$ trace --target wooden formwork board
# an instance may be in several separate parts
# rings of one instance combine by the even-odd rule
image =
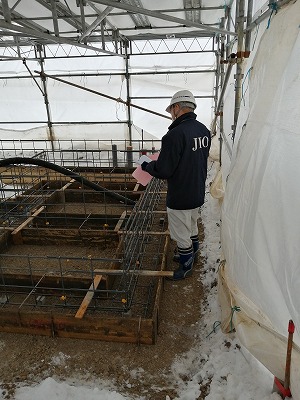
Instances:
[[[109,241],[114,241],[118,242],[118,233],[113,231],[96,230],[80,229],[71,229],[63,228],[59,229],[57,228],[53,229],[49,228],[27,228],[20,230],[17,234],[13,236],[13,240],[15,244],[31,243],[42,244],[40,245],[54,243],[54,244],[71,243],[83,243],[85,242],[91,244],[104,245]]]
[[[86,339],[92,339],[102,341],[108,341],[147,344],[154,344],[156,335],[155,329],[155,325],[152,319],[134,318],[125,316],[123,317],[96,317],[84,316],[84,318],[75,318],[74,315],[65,315],[54,313],[46,313],[38,311],[16,311],[0,310],[0,331],[5,332],[28,334],[56,337]]]
[[[21,177],[23,183],[30,183],[37,179],[42,179],[46,182],[48,180],[54,181],[56,180],[67,179],[64,175],[56,171],[39,166],[22,166],[14,165],[12,169],[8,167],[0,167],[0,174],[1,178],[5,184],[12,184],[19,180],[15,177]],[[125,172],[123,171],[111,173],[109,169],[99,167],[96,172],[94,167],[91,171],[86,171],[82,169],[78,168],[75,169],[74,174],[79,174],[89,180],[99,182],[100,185],[107,183],[116,183],[123,184],[125,180],[126,183],[136,185],[136,180],[132,176],[133,168]],[[69,167],[70,171],[75,167]]]
[[[114,279],[114,269],[118,268],[118,264],[111,262],[111,270],[93,283],[92,279],[76,277],[64,277],[64,288],[71,288],[82,300],[81,304],[77,310],[68,308],[55,311],[55,309],[43,311],[47,308],[26,306],[18,307],[11,307],[9,303],[0,307],[0,331],[7,332],[69,338],[92,339],[102,341],[107,341],[149,344],[155,344],[157,337],[159,318],[160,301],[163,290],[163,277],[172,275],[170,271],[165,271],[166,261],[166,255],[169,245],[169,236],[165,237],[164,252],[159,271],[141,271],[141,275],[156,277],[157,283],[151,317],[146,318],[117,314],[116,316],[104,315],[93,308],[87,313],[89,303],[82,312],[81,306],[85,298],[90,297],[89,293],[92,288],[96,290],[93,294],[98,295],[97,284],[101,290],[103,284],[107,285],[110,279]],[[41,297],[45,291],[50,295],[48,287],[52,288],[52,292],[57,297],[60,293],[54,289],[59,288],[62,282],[60,276],[38,276],[6,273],[2,277],[7,285],[12,286],[16,283],[28,290],[28,286],[33,285],[34,289],[29,292],[36,296]],[[117,254],[120,254],[122,247],[122,238],[117,249]],[[79,311],[81,318],[75,318]],[[121,270],[116,270],[115,274],[120,274]],[[8,289],[1,285],[0,289]],[[6,291],[9,297],[10,292]],[[96,277],[97,271],[94,271]]]

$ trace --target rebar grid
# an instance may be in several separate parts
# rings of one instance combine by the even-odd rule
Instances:
[[[153,295],[158,278],[150,277],[139,277],[134,271],[124,270],[124,258],[73,257],[53,256],[44,256],[1,254],[0,259],[0,308],[15,307],[32,310],[37,307],[41,307],[50,311],[54,309],[74,310],[78,309],[83,298],[96,275],[101,274],[101,270],[109,271],[111,263],[123,271],[118,277],[115,284],[110,288],[93,288],[93,299],[88,310],[96,313],[111,312],[124,314],[132,309],[135,316],[149,316],[151,303],[153,303]],[[140,264],[145,269],[159,270],[160,263],[163,255],[164,239],[162,235],[152,244],[146,234],[144,250],[140,254]],[[49,284],[49,278],[51,282],[56,282],[55,286]],[[153,245],[157,251],[153,254]],[[44,297],[43,303],[38,299]]]
[[[148,277],[141,277],[134,273],[140,269],[158,270],[163,254],[166,234],[154,235],[150,228],[156,223],[156,231],[163,233],[164,226],[155,211],[159,205],[163,209],[161,191],[164,183],[153,178],[146,189],[136,190],[136,183],[131,176],[132,170],[128,165],[128,150],[122,151],[126,158],[123,171],[118,167],[110,167],[100,168],[101,163],[110,163],[116,149],[115,144],[112,150],[92,150],[87,148],[92,144],[85,141],[82,144],[66,141],[74,147],[68,149],[40,151],[41,143],[36,143],[29,149],[29,143],[13,142],[13,152],[8,155],[28,155],[30,151],[40,158],[66,166],[103,185],[111,186],[111,190],[128,195],[134,193],[136,199],[144,193],[133,209],[110,198],[104,193],[91,191],[56,172],[44,170],[38,167],[23,166],[20,168],[13,166],[0,170],[2,200],[1,205],[1,220],[4,228],[0,232],[4,235],[8,228],[13,229],[32,218],[27,224],[26,228],[40,232],[46,229],[76,229],[80,240],[80,246],[95,246],[103,257],[95,255],[84,257],[53,255],[36,256],[27,254],[0,254],[0,308],[6,308],[10,306],[26,309],[35,309],[40,307],[46,310],[76,310],[97,273],[97,269],[110,268],[112,263],[123,271],[110,288],[94,288],[93,298],[89,306],[89,312],[98,313],[109,312],[126,314],[131,313],[144,317],[149,315],[158,278]],[[123,258],[111,256],[111,233],[118,239],[118,232],[123,234]],[[100,245],[85,237],[85,233],[93,231],[105,233]],[[145,142],[139,143],[129,157],[131,161],[137,159],[145,150]],[[87,284],[83,287],[67,287],[66,282],[73,278],[83,279]],[[11,276],[28,276],[26,282],[9,284]],[[54,276],[58,277],[59,284],[55,286],[44,283]],[[42,204],[47,206],[32,219],[33,214]],[[50,241],[44,249],[60,241]],[[150,151],[154,151],[153,142]],[[121,145],[126,150],[126,143]],[[105,154],[105,159],[100,158]],[[23,246],[18,246],[19,251]],[[3,142],[2,151],[4,156]]]
[[[128,141],[109,142],[104,141],[70,140],[55,142],[56,150],[51,149],[52,145],[49,141],[19,140],[5,141],[1,140],[0,159],[11,158],[17,156],[43,160],[66,168],[100,186],[109,185],[114,192],[126,197],[126,192],[133,190],[133,181],[131,175],[134,163],[145,150],[145,146],[151,148],[151,152],[156,152],[154,142],[136,141],[129,146]],[[27,216],[26,211],[45,202],[49,205],[49,196],[54,190],[63,188],[69,181],[65,176],[56,171],[38,167],[29,167],[25,165],[13,165],[0,168],[0,191],[1,197],[12,201],[2,203],[2,218],[1,223],[5,226],[14,226],[17,217]],[[102,195],[95,194],[103,204],[112,203],[106,193]],[[83,186],[74,183],[73,188],[82,189],[82,198],[86,191]],[[114,177],[121,172],[123,173],[122,182]],[[85,206],[85,219],[91,212]],[[33,198],[29,195],[34,191],[34,205]],[[103,212],[108,215],[107,207]],[[102,223],[107,224],[107,220]]]
[[[72,226],[81,229],[114,229],[118,222],[122,213],[127,212],[124,218],[133,207],[117,199],[111,198],[110,194],[103,191],[95,192],[80,184],[71,180],[67,180],[65,176],[53,176],[45,181],[43,173],[39,179],[34,177],[30,184],[30,179],[27,174],[28,183],[20,185],[16,183],[10,190],[10,197],[7,196],[7,188],[3,189],[6,194],[2,196],[3,200],[0,204],[0,223],[2,227],[14,228],[31,216],[41,205],[46,204],[45,210],[35,217],[35,227],[52,227],[66,225]],[[106,189],[127,198],[137,199],[138,193],[132,193],[135,185],[130,174],[119,174],[121,182],[110,174],[103,174],[101,182],[96,182]],[[2,182],[11,178],[2,178]],[[24,179],[19,174],[19,179]]]
[[[0,303],[0,307],[15,306],[19,308],[33,309],[38,306],[50,309],[55,308],[78,309],[80,303],[88,288],[86,285],[92,283],[96,274],[95,270],[105,268],[109,269],[109,264],[113,262],[115,264],[122,265],[122,259],[110,258],[47,256],[0,254],[0,286],[1,290]],[[94,288],[94,309],[101,310],[115,310],[109,299],[115,297],[119,294],[117,289]],[[45,299],[41,305],[37,298],[44,295]],[[57,282],[55,286],[49,286],[48,281]],[[14,276],[19,277],[19,282],[14,283]],[[70,277],[72,284],[77,283],[76,287],[70,286]],[[99,301],[99,297],[101,297],[101,305],[98,305]],[[119,293],[120,298],[124,293]]]
[[[126,307],[131,308],[133,300],[135,288],[138,281],[138,275],[125,272],[138,270],[144,268],[144,258],[146,241],[150,239],[149,232],[150,229],[153,224],[154,211],[156,210],[161,199],[161,189],[164,185],[163,181],[153,178],[148,185],[144,193],[130,215],[125,227],[124,236],[124,274],[120,283],[121,288],[127,287],[127,296],[124,302]]]
[[[2,198],[0,205],[0,222],[2,226],[9,227],[17,225],[30,215],[30,211],[46,201],[47,196],[50,192],[47,188],[46,174],[41,171],[37,171],[27,167],[18,168],[17,166],[13,165],[8,167],[3,167],[0,171],[0,194]],[[35,196],[31,196],[34,192]]]
[[[52,142],[48,140],[19,140],[15,139],[9,140],[0,140],[0,159],[11,157],[30,157],[34,158],[39,157],[58,164],[62,159],[61,154],[64,160],[70,161],[72,166],[78,166],[83,165],[83,162],[90,162],[87,156],[94,152],[95,160],[106,162],[111,166],[116,154],[122,168],[126,165],[128,152],[133,153],[133,161],[137,160],[141,152],[145,151],[153,153],[160,149],[160,140],[149,140],[143,139],[143,134],[141,139],[133,140],[88,140],[84,139],[56,140]],[[68,158],[66,155],[69,153]]]

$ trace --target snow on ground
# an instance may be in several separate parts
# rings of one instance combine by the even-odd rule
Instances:
[[[177,399],[167,396],[159,400],[194,400],[198,399],[201,393],[201,387],[210,386],[210,391],[205,400],[278,400],[282,398],[277,394],[272,392],[274,377],[255,359],[240,344],[233,334],[225,335],[221,332],[219,325],[220,317],[220,311],[217,298],[217,288],[215,284],[217,276],[217,268],[221,251],[219,233],[219,208],[218,201],[214,199],[208,194],[207,200],[202,209],[202,219],[205,230],[205,238],[201,251],[206,260],[203,276],[199,277],[209,289],[209,294],[203,306],[203,316],[197,325],[198,329],[195,344],[186,354],[174,360],[171,371],[174,377],[174,381],[179,388]],[[50,377],[33,387],[20,387],[16,392],[15,400],[39,400],[48,398],[52,400],[128,400],[129,398],[119,393],[112,383],[99,381],[86,383],[70,381],[59,382]],[[188,372],[193,378],[187,382],[180,378]],[[145,400],[145,397],[138,397],[137,400]],[[4,400],[1,394],[0,392],[0,400]]]

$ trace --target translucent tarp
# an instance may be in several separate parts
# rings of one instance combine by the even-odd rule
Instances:
[[[47,77],[46,83],[52,129],[56,139],[72,138],[91,138],[98,136],[119,139],[129,139],[128,116],[127,106],[122,103],[127,101],[127,82],[125,78],[126,67],[124,58],[117,56],[108,56],[86,57],[55,59],[45,59],[43,66],[45,73],[70,83],[65,83]],[[169,117],[165,110],[172,96],[178,90],[192,88],[195,97],[200,96],[197,100],[198,107],[197,111],[199,119],[209,126],[213,110],[213,90],[215,78],[215,57],[212,51],[195,54],[170,54],[168,58],[165,54],[139,55],[130,57],[128,69],[130,75],[129,91],[132,104],[147,109],[141,110],[131,106],[131,119],[133,130],[142,131],[160,139],[164,135],[171,120],[146,111],[151,110]],[[42,138],[47,138],[47,112],[45,106],[41,78],[33,71],[41,71],[41,66],[37,61],[31,60],[26,61],[27,69],[22,60],[0,62],[1,93],[0,102],[0,121],[1,137],[4,139],[12,137],[33,138],[35,134]],[[167,46],[174,49],[176,45],[184,47],[176,50],[182,52],[186,48],[193,46],[193,41],[189,40],[181,41],[170,39]],[[197,38],[197,49],[212,49],[211,40]],[[161,48],[163,44],[159,41],[153,41],[152,48]],[[140,41],[140,45],[143,49],[148,43]],[[69,46],[65,46],[65,51],[68,55]],[[86,88],[97,92],[91,94]]]
[[[291,377],[291,389],[294,400],[300,400],[300,300],[299,296],[300,276],[300,249],[299,245],[300,229],[300,219],[298,209],[300,193],[298,165],[300,144],[300,76],[299,72],[300,46],[299,18],[300,12],[300,1],[289,4],[261,23],[252,35],[253,53],[244,67],[243,95],[231,162],[227,149],[223,147],[223,164],[222,169],[225,192],[222,209],[222,246],[225,262],[220,271],[220,296],[223,312],[223,329],[229,330],[234,326],[243,344],[280,379],[284,380],[289,319],[293,321],[296,327],[292,354]],[[224,116],[233,112],[233,92],[230,84],[225,101]],[[231,128],[232,120],[229,115],[225,121],[225,135],[231,139]]]

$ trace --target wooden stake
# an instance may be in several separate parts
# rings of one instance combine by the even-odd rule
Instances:
[[[84,315],[94,295],[95,291],[97,288],[102,278],[102,275],[96,275],[93,282],[88,290],[88,291],[83,300],[75,316],[75,318],[83,318]]]

